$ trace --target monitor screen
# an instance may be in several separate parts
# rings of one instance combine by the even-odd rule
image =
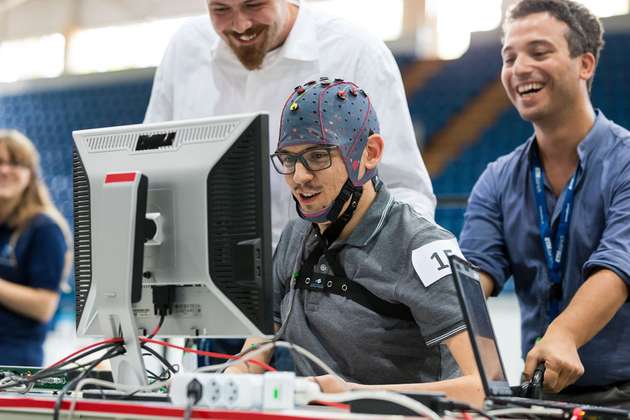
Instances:
[[[486,393],[492,395],[512,395],[509,386],[502,363],[494,332],[481,285],[478,272],[465,260],[452,256],[450,259],[461,307],[465,317],[469,334]]]
[[[175,284],[175,296],[171,314],[166,317],[160,331],[160,336],[248,337],[273,334],[272,307],[268,116],[264,114],[243,114],[194,120],[77,131],[73,133],[75,144],[73,167],[77,332],[79,336],[120,336],[145,335],[158,324],[160,317],[155,313],[152,298],[152,288]]]

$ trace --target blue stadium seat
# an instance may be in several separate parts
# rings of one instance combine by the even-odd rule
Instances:
[[[474,45],[460,58],[447,63],[439,72],[428,80],[421,89],[411,95],[408,100],[412,117],[415,123],[421,125],[425,146],[430,141],[432,136],[445,127],[449,119],[455,115],[489,83],[497,78],[499,74],[501,63],[499,51],[500,47],[496,42],[484,45]]]
[[[32,139],[40,154],[42,174],[50,190],[53,200],[72,227],[72,130],[138,123],[142,122],[150,94],[152,79],[145,80],[122,82],[105,86],[99,85],[75,87],[62,89],[54,88],[47,90],[4,96],[0,96],[0,127],[19,129]],[[60,306],[63,310],[73,310],[74,298],[71,294],[63,296]]]

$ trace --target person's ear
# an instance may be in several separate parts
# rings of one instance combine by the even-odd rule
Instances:
[[[589,52],[585,52],[580,57],[580,78],[586,81],[592,78],[595,72],[596,62],[594,55]]]
[[[368,137],[366,146],[363,153],[363,157],[365,166],[367,170],[371,170],[375,168],[381,160],[384,149],[384,140],[382,136],[378,133],[374,133]]]

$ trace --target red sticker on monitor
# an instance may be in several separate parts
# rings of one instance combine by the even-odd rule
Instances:
[[[107,174],[105,178],[105,184],[111,183],[126,182],[131,182],[135,181],[136,173],[137,172],[130,172],[128,173],[115,173]]]

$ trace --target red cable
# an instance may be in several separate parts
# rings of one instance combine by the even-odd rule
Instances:
[[[314,400],[309,404],[314,404],[319,405],[328,406],[332,407],[346,411],[350,411],[350,405],[348,404],[330,402],[318,400]]]
[[[583,416],[584,418],[585,413],[581,407],[577,407],[573,409],[572,413],[571,420],[582,420]]]
[[[148,337],[153,337],[158,333],[161,328],[161,325],[162,324],[158,323],[155,328],[151,331]]]
[[[82,348],[74,352],[60,360],[47,367],[46,369],[49,369],[61,364],[74,356],[85,351],[103,344],[112,343],[122,343],[124,339],[120,338],[111,338],[109,339],[103,340],[89,345]]]
[[[204,351],[180,346],[158,340],[140,337],[140,341],[156,344],[181,350],[185,352],[190,352],[201,355],[216,358],[230,359],[233,360],[239,359],[239,356]],[[97,346],[110,343],[123,343],[123,338],[112,338],[93,343],[78,350],[63,358],[47,367],[46,369],[52,368],[61,364],[74,356]],[[344,410],[349,410],[349,405],[345,404],[322,401],[314,401],[314,403],[326,406],[329,406]],[[277,370],[263,362],[256,360],[250,360],[251,363],[259,366],[268,371],[274,372]],[[159,330],[159,326],[157,326],[155,330]]]
[[[152,343],[181,350],[185,352],[189,352],[209,357],[227,359],[236,360],[240,358],[239,356],[225,354],[205,351],[184,347],[158,340],[148,338],[144,337],[140,337],[140,340],[144,342]],[[266,363],[256,360],[248,360],[247,362],[251,363],[260,367],[268,371],[274,372],[277,370]]]
[[[169,343],[144,337],[140,337],[140,341],[152,343],[181,350],[185,352],[191,352],[197,354],[216,358],[231,359],[239,359],[238,356],[224,354],[204,351],[179,346]],[[76,355],[93,348],[104,344],[113,343],[123,343],[123,338],[109,338],[89,345],[79,349],[45,368],[49,369],[59,365],[70,359]],[[259,366],[268,371],[275,371],[277,370],[263,362],[255,360],[250,360],[251,363]],[[159,329],[159,325],[158,327],[155,329]]]

